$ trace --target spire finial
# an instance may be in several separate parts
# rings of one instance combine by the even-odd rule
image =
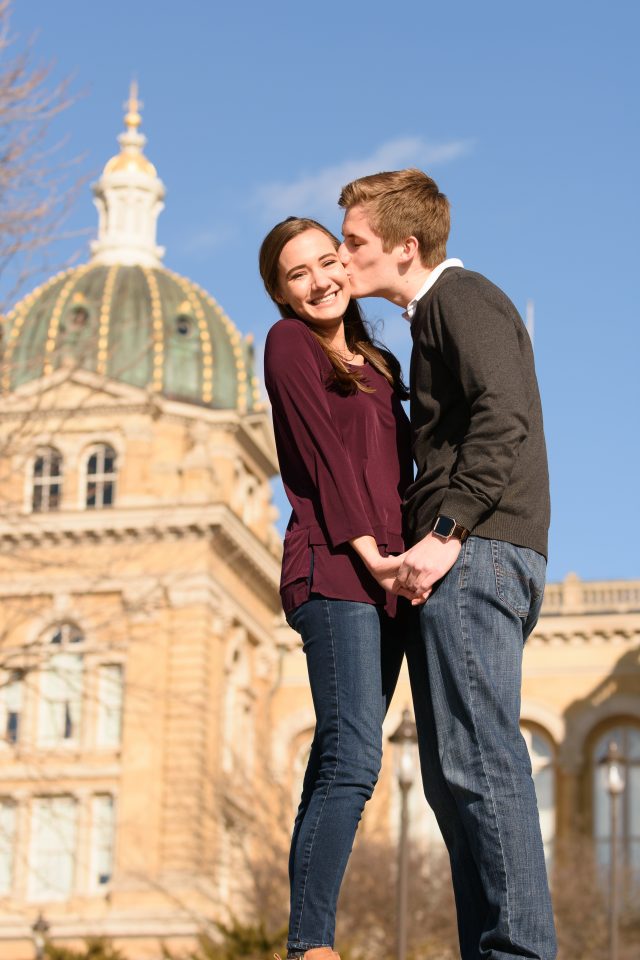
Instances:
[[[125,117],[125,123],[129,132],[136,132],[141,123],[141,116],[139,112],[143,105],[138,96],[138,83],[136,79],[132,79],[130,86],[129,98],[128,102],[124,105],[127,110]]]
[[[138,83],[135,79],[131,82],[128,100],[125,105],[125,129],[118,137],[120,152],[108,161],[100,179],[94,187],[95,200],[99,213],[98,237],[92,244],[93,262],[107,264],[136,264],[153,267],[160,266],[164,249],[156,245],[156,224],[158,216],[163,207],[164,187],[154,166],[143,152],[146,138],[139,128],[141,123]]]

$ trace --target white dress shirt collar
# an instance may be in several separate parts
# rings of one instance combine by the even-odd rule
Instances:
[[[415,296],[408,304],[406,310],[402,315],[407,320],[411,322],[415,314],[418,301],[422,298],[446,269],[450,267],[464,267],[463,262],[457,258],[447,258],[431,271],[426,280]]]

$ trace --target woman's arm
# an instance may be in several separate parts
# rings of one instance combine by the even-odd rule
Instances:
[[[295,320],[281,320],[270,330],[265,347],[265,382],[271,402],[282,473],[297,471],[318,494],[325,528],[331,546],[335,548],[361,536],[368,536],[374,542],[372,525],[363,505],[359,486],[341,437],[332,419],[324,380],[326,375],[322,362],[324,357],[302,322]]]

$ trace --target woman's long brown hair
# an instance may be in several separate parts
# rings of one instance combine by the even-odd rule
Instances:
[[[340,244],[338,239],[326,228],[312,219],[306,218],[290,217],[275,226],[264,239],[259,252],[259,269],[266,290],[283,318],[298,318],[306,324],[328,358],[332,367],[332,384],[341,394],[348,395],[362,391],[370,394],[374,390],[365,383],[361,371],[349,367],[344,360],[314,328],[306,319],[301,317],[287,304],[279,303],[276,298],[279,292],[278,271],[280,256],[284,247],[291,239],[310,229],[319,230],[327,236],[337,250]],[[399,362],[395,356],[374,340],[357,302],[351,297],[343,318],[346,346],[352,354],[361,354],[391,385],[401,399],[408,399],[408,391],[403,381]]]

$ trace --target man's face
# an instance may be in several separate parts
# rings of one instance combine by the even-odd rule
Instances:
[[[399,254],[403,247],[397,247],[388,252],[383,251],[382,239],[371,229],[365,207],[360,205],[348,209],[343,222],[343,241],[339,248],[339,255],[350,279],[352,296],[356,297],[375,296],[388,297],[394,291],[398,281]]]

